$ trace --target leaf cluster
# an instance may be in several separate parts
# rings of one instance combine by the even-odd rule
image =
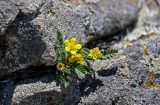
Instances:
[[[96,59],[94,59],[90,56],[89,55],[90,53],[90,49],[82,47],[82,48],[76,53],[81,54],[84,56],[85,62],[86,63],[82,64],[74,62],[73,63],[69,62],[68,61],[68,57],[71,56],[71,55],[66,52],[65,51],[65,46],[62,34],[59,30],[56,35],[56,58],[57,64],[59,63],[63,63],[65,66],[66,67],[62,70],[58,72],[60,72],[60,76],[63,82],[65,87],[67,87],[69,85],[70,81],[70,77],[71,73],[77,73],[78,76],[79,74],[85,76],[85,75],[90,74],[95,71],[91,68],[90,63],[94,61]],[[109,59],[115,55],[118,51],[114,49],[110,49],[112,50],[107,50],[102,52],[102,56],[103,57],[97,58],[101,60],[103,59],[107,59],[105,58]]]

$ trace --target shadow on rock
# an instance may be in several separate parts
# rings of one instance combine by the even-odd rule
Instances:
[[[77,82],[78,79],[76,75],[73,75],[72,81],[69,87],[65,89],[64,90],[61,86],[60,79],[55,70],[56,68],[53,66],[47,67],[43,65],[38,67],[33,67],[33,66],[26,69],[15,72],[15,74],[8,75],[5,81],[5,78],[3,78],[3,82],[0,83],[1,92],[0,99],[1,105],[77,105],[79,101],[81,96],[87,96],[92,92],[96,91],[97,87],[103,86],[102,82],[98,79],[92,78],[91,76],[87,76],[83,79],[85,80],[79,80],[82,81],[79,85]]]
[[[115,66],[115,67],[107,69],[103,69],[98,72],[98,75],[103,77],[107,76],[116,75],[118,69],[119,68]]]
[[[18,71],[3,78],[0,78],[0,80],[3,80],[0,83],[1,92],[0,99],[0,105],[12,105],[12,104],[17,102],[17,103],[21,102],[21,100],[29,96],[31,97],[32,95],[43,92],[47,91],[51,91],[55,89],[59,90],[59,81],[57,75],[56,77],[56,72],[54,71],[55,67],[53,66],[48,67],[44,66],[39,66],[41,67],[30,67],[26,69]],[[23,104],[19,104],[17,105],[22,105]],[[18,104],[14,104],[16,105]]]
[[[91,92],[95,92],[97,88],[98,87],[103,86],[103,84],[101,80],[94,78],[90,76],[88,76],[84,79],[86,80],[79,84],[81,85],[78,87],[80,87],[81,95],[82,96],[88,96]]]

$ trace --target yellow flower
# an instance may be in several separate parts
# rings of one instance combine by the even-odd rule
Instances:
[[[90,50],[90,52],[89,56],[90,56],[94,59],[100,58],[102,55],[101,50],[100,52],[99,48],[94,48]]]
[[[77,43],[76,40],[76,38],[73,38],[69,40],[65,40],[65,50],[66,52],[70,52],[72,54],[76,54],[78,50],[82,48],[82,45]]]
[[[57,69],[62,71],[65,67],[66,66],[62,63],[58,63],[57,65]]]
[[[75,54],[74,56],[73,54],[70,58],[69,56],[69,62],[71,63],[76,62],[81,64],[85,62],[84,56],[81,54]]]

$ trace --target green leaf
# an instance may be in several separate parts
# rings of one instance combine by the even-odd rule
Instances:
[[[80,53],[84,55],[84,57],[88,60],[93,60],[93,58],[89,56],[90,51],[89,50],[88,48],[82,48],[80,51]]]
[[[66,69],[65,67],[64,72],[69,75],[71,72],[71,70],[67,68]]]
[[[57,63],[61,63],[64,62],[66,55],[65,51],[64,50],[64,43],[62,33],[59,31],[57,31],[56,36],[56,46],[55,50],[56,54],[56,59]]]
[[[87,73],[87,68],[84,66],[80,64],[77,64],[75,68],[75,71],[79,79],[80,78],[84,78]]]
[[[88,48],[83,48],[79,51],[81,51],[81,53],[88,55],[90,51],[89,50]]]
[[[68,80],[64,80],[64,84],[65,88],[69,86],[69,81]]]
[[[78,78],[82,79],[83,78],[84,78],[86,74],[81,72],[77,69],[75,69],[75,73],[77,74]]]
[[[63,41],[63,37],[61,32],[59,31],[57,31],[56,36],[57,44],[62,47],[63,47],[64,42]]]
[[[63,78],[64,86],[67,87],[69,86],[69,81],[70,83],[69,76],[70,74],[66,72],[63,72],[63,76],[62,74]]]
[[[118,54],[118,50],[112,49],[111,50],[107,50],[103,52],[102,53],[104,57],[109,59],[115,55],[117,52]]]
[[[84,65],[80,64],[76,64],[75,67],[75,69],[79,70],[81,73],[86,74],[90,71],[89,68]]]

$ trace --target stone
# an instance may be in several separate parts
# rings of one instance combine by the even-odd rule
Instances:
[[[35,13],[39,12],[39,10],[44,3],[46,3],[47,0],[9,0],[12,2],[17,6],[22,13],[27,14],[35,12]],[[32,15],[30,15],[32,18],[33,13]]]
[[[59,2],[55,4],[56,0],[55,2],[47,2],[36,12],[40,13],[39,15],[35,15],[35,11],[30,11],[30,13],[26,13],[22,11],[17,18],[17,20],[12,26],[8,35],[7,43],[8,43],[7,49],[5,55],[6,56],[1,59],[3,59],[1,64],[4,64],[2,69],[1,70],[2,73],[0,75],[8,74],[8,73],[23,69],[34,65],[34,66],[43,64],[48,66],[56,64],[55,63],[55,36],[57,31],[60,29],[65,39],[66,38],[76,37],[78,41],[82,43],[82,44],[86,43],[84,28],[80,18],[75,14],[68,8],[63,5]]]
[[[50,67],[46,67],[43,69],[44,67],[41,67],[37,68],[37,66],[35,71],[31,69],[35,69],[36,68],[32,68],[25,70],[18,71],[14,77],[9,79],[10,80],[4,80],[1,82],[0,83],[0,105],[29,105],[27,104],[34,105],[53,105],[51,104],[60,105],[66,105],[66,104],[70,105],[74,105],[78,103],[78,99],[80,94],[79,91],[78,84],[76,87],[74,83],[73,86],[71,85],[70,87],[66,89],[62,89],[61,84],[59,78],[60,77],[56,75],[57,73],[53,70],[56,68]],[[41,71],[44,70],[46,71]],[[35,73],[37,72],[38,74]]]
[[[98,38],[104,36],[109,36],[114,34],[119,31],[124,29],[127,27],[132,25],[136,19],[138,11],[138,4],[134,5],[129,3],[129,0],[118,0],[120,1],[114,0],[87,0],[86,3],[83,3],[79,5],[75,8],[76,12],[83,18],[85,27],[86,27],[86,32],[89,37],[93,38]]]
[[[6,12],[7,16],[7,20],[3,16],[5,26],[0,25],[0,33],[4,35],[0,35],[0,104],[5,105],[78,105],[115,105],[149,105],[147,104],[158,105],[160,102],[159,96],[160,92],[160,88],[151,86],[154,83],[159,83],[160,81],[159,73],[160,37],[158,31],[156,31],[157,35],[152,35],[144,36],[135,40],[129,40],[130,45],[124,45],[123,40],[116,44],[120,45],[119,52],[114,58],[107,60],[100,61],[100,60],[93,62],[92,67],[97,71],[95,74],[95,78],[91,78],[90,76],[82,77],[80,81],[77,77],[73,78],[71,86],[65,90],[62,89],[58,79],[58,75],[54,72],[56,71],[55,64],[55,35],[57,30],[59,30],[63,33],[64,39],[74,37],[76,37],[78,41],[84,45],[93,40],[106,36],[110,36],[131,26],[136,21],[138,10],[141,5],[140,0],[92,0],[80,1],[72,0],[68,1],[52,0],[1,0],[0,5],[5,4],[6,6],[2,5],[0,8],[3,7],[0,11],[10,8],[15,11],[10,14],[10,12]],[[148,0],[142,9],[142,10],[147,9],[154,15],[148,16],[148,11],[144,14],[138,13],[142,16],[138,17],[139,24],[144,28],[141,23],[154,24],[159,25],[159,10],[155,1],[149,2],[151,0]],[[153,72],[152,84],[148,84],[147,80],[151,71]],[[152,64],[157,68],[152,71],[152,67],[147,58],[152,58]],[[146,20],[143,20],[143,16],[147,18]],[[143,48],[145,44],[146,48]],[[158,20],[156,24],[156,19]],[[79,80],[77,84],[77,79]]]
[[[7,30],[8,28],[12,23],[15,19],[19,12],[18,8],[11,2],[5,0],[1,0],[0,3],[0,35],[4,34]]]
[[[155,83],[158,83],[158,87],[154,88],[150,85],[146,83],[147,79],[149,75],[149,72],[154,72],[154,69],[150,70],[150,68],[146,65],[148,61],[147,62],[145,58],[144,47],[144,42],[148,45],[148,49],[155,49],[159,49],[160,43],[159,44],[160,37],[158,36],[153,39],[147,39],[148,41],[141,41],[139,40],[135,42],[134,43],[123,50],[123,53],[117,55],[118,57],[113,58],[108,61],[107,59],[106,63],[109,65],[105,66],[97,61],[97,64],[95,63],[93,67],[97,65],[98,63],[98,66],[102,66],[101,67],[98,74],[96,74],[96,81],[97,79],[101,81],[101,85],[93,83],[93,84],[86,86],[87,87],[82,94],[81,100],[79,104],[77,105],[114,105],[112,104],[119,105],[134,105],[136,104],[141,105],[145,105],[149,104],[158,105],[160,101],[158,97],[159,97],[160,90],[159,85],[159,80],[160,80],[159,76],[156,76],[158,72],[156,72],[153,76],[151,81]],[[152,57],[155,67],[157,67],[158,61],[157,60],[159,56],[152,56],[160,52],[158,50],[154,50],[154,54],[153,52],[152,54],[153,50],[148,50],[148,56]],[[153,44],[151,46],[150,43],[151,43]],[[147,84],[147,87],[144,86]],[[124,56],[126,57],[121,57]]]
[[[93,78],[86,77],[80,80],[80,84],[73,83],[69,88],[65,90],[61,90],[58,80],[57,75],[53,72],[55,68],[51,68],[50,73],[47,73],[49,68],[45,67],[46,69],[40,67],[35,69],[38,71],[33,72],[33,70],[27,71],[29,70],[24,70],[19,74],[18,78],[24,78],[17,81],[17,79],[12,80],[12,82],[9,82],[4,85],[1,85],[1,88],[7,87],[7,91],[3,91],[3,94],[7,94],[7,97],[1,99],[3,103],[7,103],[4,105],[29,105],[27,104],[34,105],[38,105],[36,104],[43,105],[51,104],[60,105],[66,105],[64,104],[73,105],[77,104],[80,105],[91,105],[95,104],[102,105],[110,105],[114,104],[119,105],[135,105],[133,104],[144,105],[150,104],[157,105],[160,101],[159,96],[160,88],[154,88],[148,84],[146,88],[145,86],[150,70],[149,66],[147,66],[147,62],[144,56],[151,56],[156,67],[157,67],[159,56],[152,56],[158,54],[160,50],[152,50],[154,49],[158,49],[160,37],[158,35],[154,38],[149,38],[146,40],[139,40],[130,45],[118,54],[113,58],[104,60],[101,62],[98,60],[93,63],[92,66],[97,72],[95,75],[95,79]],[[160,79],[159,74],[153,74],[152,82],[159,83]],[[144,52],[144,41],[148,46],[148,55]],[[42,75],[36,76],[35,72],[40,71]],[[34,77],[32,77],[28,74],[34,74]],[[73,79],[74,82],[77,79]]]
[[[143,4],[142,2],[142,5],[139,11],[136,25],[134,29],[130,31],[129,32],[129,33],[125,39],[129,40],[131,41],[136,40],[142,36],[143,35],[148,35],[148,33],[154,33],[159,34],[160,32],[160,10],[158,2],[158,0],[147,0],[146,2],[145,0]]]
[[[30,79],[22,80],[19,82],[15,82],[15,81],[11,84],[9,86],[9,82],[5,85],[10,87],[6,88],[5,86],[5,92],[6,96],[3,94],[6,97],[0,99],[4,99],[6,100],[1,102],[3,103],[0,105],[29,105],[27,104],[34,105],[45,105],[49,104],[50,100],[54,97],[56,102],[54,103],[60,103],[60,100],[63,103],[61,99],[58,98],[58,95],[60,98],[61,94],[60,87],[56,84],[55,80],[54,75],[43,75],[45,76],[34,78],[35,79]]]
[[[67,38],[76,37],[79,43],[86,44],[91,40],[95,38],[99,38],[104,35],[107,36],[110,34],[116,33],[132,23],[136,18],[138,7],[128,4],[127,0],[123,0],[118,2],[109,0],[97,1],[93,3],[88,3],[91,1],[86,1],[83,5],[82,3],[78,4],[70,3],[62,1],[56,0],[12,0],[6,2],[12,2],[20,11],[16,17],[15,21],[11,24],[9,29],[7,33],[5,33],[6,38],[5,38],[4,44],[2,44],[2,49],[6,49],[0,55],[2,55],[0,63],[0,75],[5,75],[14,72],[18,70],[25,69],[30,66],[34,66],[45,65],[50,66],[55,65],[55,37],[57,30],[61,31],[65,39]],[[90,33],[94,33],[98,35],[90,35]]]

